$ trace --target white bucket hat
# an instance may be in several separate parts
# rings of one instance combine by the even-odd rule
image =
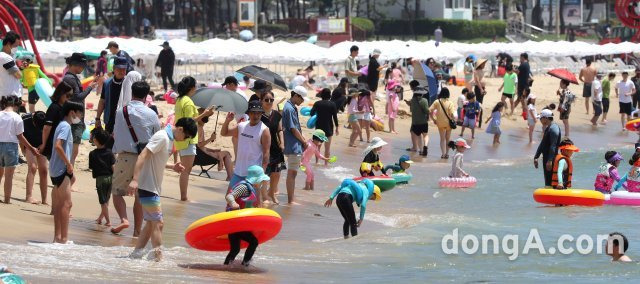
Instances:
[[[364,154],[365,156],[374,149],[377,148],[387,145],[388,143],[383,140],[382,138],[378,137],[374,137],[371,141],[371,142],[363,152],[363,156]]]

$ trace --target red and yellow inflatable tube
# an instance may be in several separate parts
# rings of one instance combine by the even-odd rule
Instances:
[[[245,209],[237,210],[214,214],[200,219],[192,223],[185,231],[185,239],[188,244],[194,248],[207,251],[227,251],[231,249],[228,240],[228,234],[245,231],[249,231],[253,233],[260,244],[270,240],[278,234],[282,226],[282,221],[280,215],[276,212],[272,210],[259,208],[249,208]],[[241,248],[246,248],[248,245],[244,240],[241,244]]]
[[[634,119],[629,121],[625,124],[625,128],[630,131],[638,131],[640,128],[640,119]]]
[[[591,206],[603,206],[605,198],[604,195],[600,192],[593,190],[571,189],[559,190],[548,188],[541,188],[534,191],[533,197],[536,202],[555,205],[568,205]]]

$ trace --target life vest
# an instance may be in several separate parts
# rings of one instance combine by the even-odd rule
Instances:
[[[558,179],[557,172],[560,160],[564,159],[567,164],[568,169],[562,173],[563,175],[563,182],[564,182],[563,186],[566,188],[571,188],[572,186],[572,176],[573,168],[571,159],[570,159],[566,157],[561,154],[558,154],[555,158],[553,165],[552,182],[552,187],[554,187],[558,186]]]
[[[598,191],[610,193],[612,187],[614,183],[615,182],[613,178],[611,177],[609,172],[612,166],[611,164],[607,163],[601,166],[595,180],[594,187]]]
[[[374,166],[378,166],[381,170],[382,169],[384,168],[383,164],[379,161],[378,161],[374,163],[361,162],[360,172],[362,176],[374,176],[375,174],[373,173],[374,169],[373,168]]]
[[[640,192],[640,168],[633,166],[629,172],[627,176],[627,178],[626,187],[629,192]]]
[[[256,192],[255,189],[252,184],[251,184],[245,180],[243,180],[232,187],[228,189],[227,194],[231,194],[236,186],[242,184],[246,185],[249,190],[250,190],[250,194],[249,196],[244,198],[240,197],[235,199],[235,202],[241,207],[238,209],[252,208],[255,201],[256,203],[257,199],[255,192]],[[230,211],[235,210],[227,204],[226,211]]]

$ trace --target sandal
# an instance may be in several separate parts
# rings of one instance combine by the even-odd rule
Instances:
[[[447,153],[445,156],[444,154],[444,159],[448,159],[449,157],[449,156]]]
[[[410,148],[406,148],[406,151],[412,152],[416,152],[418,151]]]

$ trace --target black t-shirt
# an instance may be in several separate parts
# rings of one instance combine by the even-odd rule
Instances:
[[[22,116],[24,128],[23,134],[26,140],[34,147],[39,147],[42,143],[42,128],[36,127],[33,121],[33,115],[30,113]]]
[[[377,84],[379,77],[380,73],[378,69],[380,65],[376,58],[372,57],[371,57],[369,62],[367,80],[370,85],[373,84]]]
[[[331,101],[334,101],[342,97],[346,96],[346,92],[344,88],[340,87],[337,87],[337,88],[333,90],[331,97]]]
[[[333,125],[338,126],[337,108],[334,102],[327,100],[322,100],[314,103],[311,111],[311,115],[317,115],[316,125],[316,129],[320,129],[324,131],[327,136],[333,136]]]
[[[528,85],[528,80],[530,76],[530,67],[528,62],[522,62],[518,68],[518,86],[522,88],[523,87],[527,87]]]
[[[115,163],[115,157],[111,150],[104,148],[99,148],[94,150],[89,153],[89,169],[91,169],[93,178],[96,178],[102,176],[109,176],[113,175],[113,166]]]
[[[57,103],[52,103],[47,110],[45,117],[45,125],[51,126],[51,129],[49,133],[48,138],[46,142],[45,150],[43,154],[50,158],[52,153],[53,145],[53,139],[55,131],[59,123],[64,119],[63,108]]]
[[[372,150],[364,157],[363,162],[370,163],[375,163],[379,161],[379,155],[377,154]]]
[[[276,160],[280,157],[284,158],[282,151],[279,146],[279,140],[278,131],[279,125],[282,119],[282,115],[277,111],[272,111],[270,117],[265,114],[262,115],[261,120],[269,129],[271,137],[270,156],[270,160]]]

